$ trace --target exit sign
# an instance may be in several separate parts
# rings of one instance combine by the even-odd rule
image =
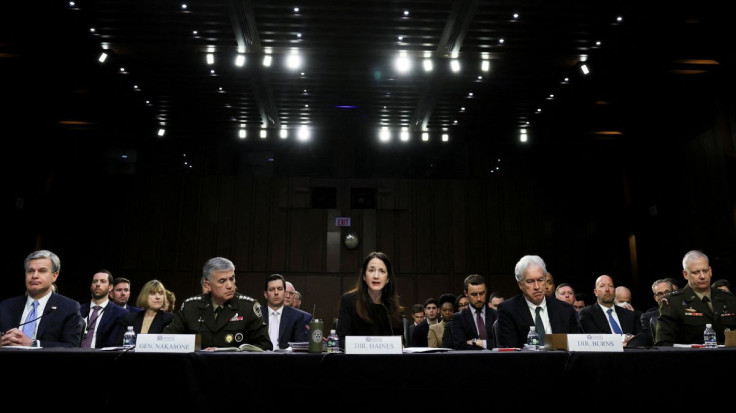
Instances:
[[[337,217],[336,220],[336,226],[341,227],[350,227],[351,225],[351,218],[349,217]]]

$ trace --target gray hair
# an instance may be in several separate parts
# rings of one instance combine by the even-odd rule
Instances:
[[[514,270],[515,278],[517,282],[522,282],[525,271],[531,266],[539,266],[543,271],[546,278],[547,273],[545,261],[540,256],[534,255],[526,255],[521,258],[516,265]]]
[[[687,252],[683,258],[682,262],[683,270],[687,270],[687,264],[691,261],[702,258],[705,258],[708,262],[709,260],[707,256],[707,255],[702,252],[698,250],[692,250],[688,252]]]
[[[673,289],[673,285],[672,284],[669,280],[665,279],[658,279],[654,281],[651,287],[652,291],[652,293],[655,293],[655,289],[659,284],[663,283],[667,283],[671,291]]]
[[[24,261],[24,270],[28,269],[29,262],[33,260],[47,258],[51,260],[52,266],[51,270],[55,273],[60,271],[60,259],[57,255],[52,252],[48,250],[40,250],[33,252],[26,257]]]
[[[210,280],[212,275],[215,271],[230,270],[234,271],[235,267],[233,262],[226,258],[220,257],[210,258],[204,265],[203,268],[203,278]]]

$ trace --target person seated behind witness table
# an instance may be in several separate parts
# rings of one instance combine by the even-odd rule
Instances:
[[[673,284],[667,279],[658,279],[653,282],[651,288],[656,305],[648,309],[641,315],[640,319],[642,327],[649,337],[650,342],[653,343],[655,338],[654,331],[656,327],[656,323],[659,316],[659,310],[658,306],[662,298],[673,291]]]
[[[170,290],[166,289],[168,290],[165,290],[165,296],[163,310],[169,312],[174,312],[176,309],[175,304],[176,306],[176,296],[174,292]]]
[[[403,326],[401,315],[403,309],[400,304],[397,290],[395,277],[389,257],[383,252],[374,251],[368,254],[364,260],[355,287],[341,297],[338,314],[337,333],[339,337],[341,348],[345,348],[345,336],[389,336],[394,335],[403,336]]]
[[[424,308],[423,304],[417,303],[412,306],[412,317],[413,321],[409,327],[408,330],[406,346],[414,346],[411,339],[413,335],[414,329],[423,321],[425,317]]]
[[[451,322],[453,314],[455,313],[455,304],[456,299],[454,295],[447,293],[449,294],[442,294],[438,300],[440,311],[440,321],[437,323],[429,326],[428,345],[430,347],[438,348],[443,347],[443,338],[445,331],[445,322]]]
[[[636,311],[635,310],[632,304],[632,295],[630,289],[624,286],[616,287],[614,298],[615,304],[621,307],[626,308],[632,311]]]
[[[423,321],[415,326],[411,333],[411,346],[416,347],[428,347],[428,343],[429,329],[430,325],[436,325],[439,321],[439,308],[437,299],[430,297],[424,301],[424,309],[425,317]]]
[[[548,272],[547,271],[546,277],[546,281],[545,292],[546,296],[553,297],[555,296],[556,287],[555,280],[552,274]]]
[[[485,278],[479,274],[471,274],[464,279],[464,293],[469,299],[470,307],[453,314],[451,327],[453,348],[460,350],[473,350],[490,349],[494,347],[495,340],[493,330],[493,324],[497,318],[497,312],[485,304],[488,290]],[[479,316],[483,321],[482,326],[478,321]]]
[[[292,307],[299,309],[300,309],[302,302],[302,296],[300,292],[296,290],[293,292],[292,301]]]
[[[60,270],[60,258],[50,250],[38,250],[29,254],[24,261],[26,294],[5,299],[0,302],[0,343],[5,346],[58,347],[78,347],[81,340],[82,330],[84,322],[80,313],[80,304],[74,300],[52,291],[52,286],[59,276]],[[34,315],[33,302],[37,302]],[[28,324],[21,326],[28,320]]]
[[[124,318],[124,323],[126,327],[123,332],[127,331],[127,326],[133,326],[133,331],[137,334],[155,334],[162,333],[164,329],[174,318],[173,314],[163,309],[165,299],[165,295],[167,291],[161,281],[154,279],[145,283],[140,292],[136,300],[136,306],[142,309],[142,311],[129,312]],[[117,344],[122,345],[123,341],[122,333]]]
[[[578,313],[581,309],[586,307],[586,299],[584,294],[582,293],[576,293],[575,295],[575,299],[573,303],[573,307]]]
[[[676,343],[683,344],[703,344],[703,332],[707,323],[711,324],[716,332],[718,344],[723,344],[725,340],[725,329],[736,330],[736,295],[711,287],[712,270],[707,255],[697,250],[691,250],[682,258],[683,276],[688,284],[682,289],[672,292],[661,299],[659,306],[659,316],[656,327],[655,340],[655,346],[671,346]]]
[[[502,293],[497,291],[493,291],[489,296],[488,301],[487,299],[488,305],[489,307],[495,309],[493,310],[497,310],[499,304],[503,302],[505,299]]]
[[[117,340],[125,331],[124,318],[128,311],[108,299],[112,290],[113,277],[110,271],[102,269],[94,273],[90,287],[91,302],[82,304],[80,310],[85,319],[86,326],[83,334],[81,346],[87,348],[94,348],[115,347],[119,345]]]
[[[273,346],[269,337],[267,326],[263,319],[261,307],[258,301],[251,297],[236,292],[235,265],[228,258],[216,257],[208,260],[203,267],[204,287],[210,292],[187,298],[182,304],[180,310],[174,313],[174,318],[164,329],[165,334],[201,334],[201,347],[206,350],[212,350],[216,347],[236,347],[246,343],[256,346],[264,350],[272,350]]]
[[[505,301],[499,306],[498,317],[498,333],[499,347],[522,348],[525,343],[530,326],[535,325],[536,308],[541,307],[539,313],[545,334],[553,333],[566,334],[575,334],[580,333],[574,309],[572,305],[554,298],[546,299],[546,265],[541,257],[534,255],[526,255],[519,260],[515,267],[515,278],[522,294]],[[543,344],[544,334],[540,335],[540,344]],[[540,333],[542,329],[540,325],[537,329]]]
[[[115,277],[112,283],[113,287],[110,294],[110,298],[114,303],[123,308],[129,311],[141,311],[142,309],[128,304],[130,296],[131,288],[131,283],[129,279],[122,277]]]
[[[570,284],[564,283],[560,283],[557,287],[555,291],[555,297],[560,300],[574,305],[575,298],[575,294],[574,290]]]
[[[264,287],[264,296],[267,304],[265,308],[267,313],[263,317],[268,326],[269,335],[274,349],[285,349],[289,347],[289,342],[305,342],[309,341],[308,331],[306,325],[311,319],[311,315],[293,306],[284,305],[286,282],[283,276],[279,274],[271,274],[265,278]]]
[[[444,332],[442,336],[442,347],[447,348],[454,348],[451,329],[452,324],[452,320],[448,321],[445,321]],[[469,300],[467,296],[463,294],[458,295],[455,301],[455,312],[459,312],[463,310],[469,306]]]
[[[726,279],[721,279],[714,281],[710,288],[716,288],[722,290],[722,291],[731,292],[730,288],[730,284],[728,280]]]
[[[579,321],[581,332],[588,334],[622,334],[622,343],[624,347],[647,346],[651,345],[648,335],[641,325],[639,313],[614,304],[615,287],[612,278],[607,275],[601,275],[596,279],[594,293],[598,300],[591,306],[579,311]]]

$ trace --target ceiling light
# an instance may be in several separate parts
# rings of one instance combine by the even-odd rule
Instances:
[[[382,126],[380,131],[379,136],[380,141],[385,142],[391,141],[390,140],[390,132],[386,126]]]
[[[264,128],[263,127],[260,131],[260,138],[265,139],[267,136],[267,130]]]
[[[400,73],[405,73],[410,70],[412,65],[410,60],[407,55],[406,51],[400,51],[395,63],[396,70]]]
[[[431,72],[433,69],[433,64],[431,60],[429,59],[424,59],[423,62],[423,67],[425,72]]]
[[[286,139],[288,136],[288,131],[286,126],[282,126],[281,130],[280,131],[280,138],[282,139]]]
[[[206,56],[206,60],[208,65],[210,65],[214,64],[214,54],[212,53],[208,53]]]
[[[242,67],[244,65],[245,61],[245,55],[243,54],[238,54],[235,61],[235,65],[238,67]]]
[[[158,131],[157,135],[160,137],[163,137],[165,133],[165,129],[164,128],[160,128]]]
[[[429,140],[429,136],[428,132],[422,132],[422,133],[421,137],[422,141],[427,142]]]
[[[100,63],[104,63],[106,60],[108,56],[108,54],[104,52],[102,52],[99,57],[98,60]]]
[[[484,72],[488,72],[490,69],[490,61],[488,60],[483,60],[481,64],[481,70]]]
[[[582,64],[581,66],[581,70],[584,75],[588,75],[589,73],[589,69],[586,64]]]
[[[300,67],[302,62],[297,50],[292,48],[291,52],[287,58],[287,67],[294,70],[299,68]]]
[[[400,140],[406,142],[409,140],[409,132],[407,127],[402,127],[401,129],[400,136]]]
[[[239,131],[239,135],[238,135],[240,139],[245,139],[246,137],[246,129],[242,128]]]
[[[460,71],[460,64],[458,60],[457,59],[453,59],[450,63],[452,72],[456,72],[455,73]]]
[[[272,58],[271,55],[265,55],[263,61],[263,66],[267,67],[271,67],[270,66],[272,62]]]
[[[306,125],[302,125],[299,130],[298,135],[298,140],[303,141],[308,141],[310,137],[310,133],[309,129]]]
[[[521,128],[523,129],[520,129],[520,141],[523,142],[527,142],[528,138],[527,131],[525,128]]]
[[[447,133],[443,133],[441,138],[442,142],[448,142],[449,140],[449,135]]]

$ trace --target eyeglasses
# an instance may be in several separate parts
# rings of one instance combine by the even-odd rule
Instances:
[[[671,292],[670,290],[667,290],[663,292],[659,292],[655,293],[655,296],[660,297],[662,297]]]

